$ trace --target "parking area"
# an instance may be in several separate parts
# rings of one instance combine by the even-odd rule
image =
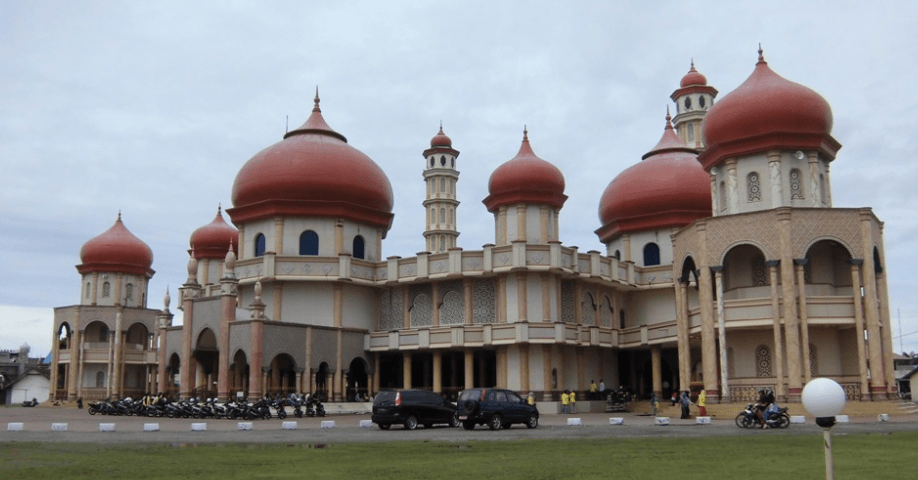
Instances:
[[[490,431],[485,426],[469,431],[458,428],[439,427],[407,431],[396,425],[387,431],[365,426],[370,417],[366,414],[334,415],[321,418],[295,418],[247,421],[252,430],[240,430],[240,422],[236,420],[148,418],[142,417],[89,415],[85,409],[45,407],[33,408],[9,407],[0,409],[0,442],[36,441],[41,442],[88,442],[109,443],[134,442],[177,444],[188,443],[304,443],[371,442],[421,440],[451,442],[479,440],[509,440],[525,438],[598,438],[733,435],[818,435],[821,429],[810,420],[805,424],[795,424],[784,430],[745,430],[737,427],[732,418],[713,418],[709,424],[700,425],[693,419],[669,418],[669,425],[661,426],[652,416],[628,413],[592,413],[568,415],[546,415],[540,418],[539,428],[529,430],[520,424],[506,430]],[[840,423],[833,430],[833,434],[874,433],[880,434],[901,431],[918,431],[916,416],[891,416],[889,421],[880,422],[875,418],[851,418],[849,423]],[[621,424],[613,425],[612,419],[621,419]],[[155,423],[156,431],[149,431]]]

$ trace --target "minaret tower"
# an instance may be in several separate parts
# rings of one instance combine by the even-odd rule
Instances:
[[[431,140],[430,147],[423,152],[425,160],[425,166],[423,174],[426,184],[426,198],[423,204],[426,211],[426,227],[424,233],[426,250],[432,253],[446,252],[449,248],[456,247],[459,234],[456,223],[456,211],[459,204],[456,193],[456,185],[459,173],[456,167],[456,160],[460,152],[452,148],[451,139],[443,133],[442,122],[439,131]]]
[[[690,71],[681,79],[680,88],[671,93],[671,99],[676,103],[677,113],[673,120],[673,125],[679,138],[689,147],[699,151],[699,153],[705,149],[702,133],[702,124],[705,116],[713,104],[718,92],[715,88],[708,86],[706,77],[695,69],[694,63],[692,60]]]

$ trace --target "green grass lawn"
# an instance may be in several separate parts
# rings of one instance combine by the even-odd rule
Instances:
[[[104,445],[73,443],[0,443],[0,478],[49,479],[55,478],[80,479],[121,478],[135,480],[154,478],[184,479],[287,478],[376,480],[381,479],[521,479],[666,478],[720,480],[741,479],[796,480],[825,478],[821,435],[686,438],[619,438],[576,440],[481,441],[456,443],[414,442],[315,444],[232,444],[175,446],[144,444],[132,445]],[[918,432],[833,436],[836,479],[872,479],[907,478],[918,470]]]

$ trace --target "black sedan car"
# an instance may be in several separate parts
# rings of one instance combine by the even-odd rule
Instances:
[[[439,394],[433,392],[421,390],[386,390],[378,393],[374,400],[371,420],[383,430],[388,429],[394,424],[402,424],[406,430],[414,430],[419,424],[429,428],[436,424],[445,424],[451,427],[457,427],[459,423],[457,415],[457,407],[452,403],[447,401]]]

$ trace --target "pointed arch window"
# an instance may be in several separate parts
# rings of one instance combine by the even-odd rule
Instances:
[[[319,254],[319,239],[317,233],[310,230],[301,233],[299,247],[299,255],[312,255],[314,256]]]
[[[254,255],[257,257],[263,256],[265,254],[266,246],[266,240],[264,234],[258,233],[255,238]]]
[[[102,297],[105,298],[110,296],[110,283],[108,282],[104,282],[103,285],[102,293]]]
[[[352,254],[354,258],[361,259],[365,259],[365,242],[362,236],[359,235],[354,238],[353,243],[353,247]]]
[[[87,298],[87,300],[90,296],[91,288],[91,284],[87,282],[86,287],[85,294],[85,298]]]
[[[661,260],[659,246],[655,243],[652,242],[645,245],[643,252],[644,260],[644,266],[651,266],[660,265]]]
[[[126,285],[126,290],[125,295],[126,299],[131,300],[133,299],[133,292],[134,286],[131,282]]]

